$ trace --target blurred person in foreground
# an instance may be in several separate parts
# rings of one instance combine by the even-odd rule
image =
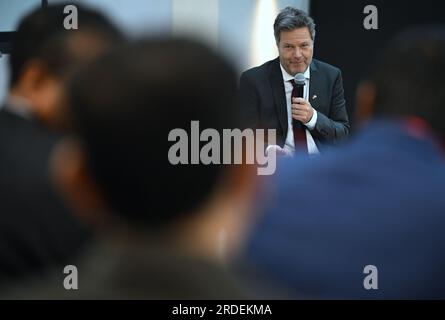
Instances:
[[[50,152],[60,136],[54,130],[66,130],[65,87],[74,70],[110,48],[120,37],[119,31],[100,13],[77,4],[78,16],[78,30],[65,30],[63,24],[65,16],[63,12],[65,4],[37,8],[22,18],[13,39],[9,65],[11,73],[9,98],[0,111],[0,287],[30,275],[45,272],[50,268],[64,266],[80,250],[89,234],[78,220],[62,203],[53,187],[49,177],[49,160]]]
[[[444,195],[445,175],[444,141],[445,137],[445,26],[415,28],[399,35],[385,52],[372,77],[361,85],[357,93],[357,104],[359,119],[363,125],[361,132],[347,145],[320,158],[308,160],[301,158],[285,159],[274,178],[275,188],[274,201],[268,206],[250,238],[246,256],[277,283],[286,284],[297,298],[359,298],[368,299],[391,298],[445,298],[445,277],[443,271],[445,267],[445,199]],[[372,285],[375,289],[364,289]]]
[[[235,299],[243,297],[243,290],[221,265],[225,258],[235,255],[249,222],[256,170],[253,166],[237,165],[172,164],[169,159],[169,151],[174,142],[169,141],[170,132],[178,128],[189,137],[187,148],[194,138],[191,134],[191,121],[199,121],[199,129],[214,128],[221,134],[223,129],[238,128],[236,100],[237,96],[236,78],[231,66],[218,55],[203,45],[186,40],[150,39],[129,44],[102,58],[75,77],[71,86],[70,101],[76,136],[63,142],[55,149],[53,167],[56,180],[75,210],[95,227],[100,239],[77,265],[80,282],[78,290],[65,291],[60,275],[53,282],[41,281],[48,288],[35,291],[39,297],[50,298],[159,299]],[[26,297],[36,297],[25,289]],[[194,150],[188,150],[189,158]]]

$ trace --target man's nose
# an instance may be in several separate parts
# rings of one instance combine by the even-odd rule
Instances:
[[[295,47],[297,48],[294,50],[294,57],[296,58],[300,58],[302,57],[302,53],[300,48],[299,47]]]

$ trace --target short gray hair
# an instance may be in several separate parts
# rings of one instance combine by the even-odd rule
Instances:
[[[287,31],[291,31],[295,29],[303,27],[307,27],[310,33],[310,34],[313,41],[315,37],[315,24],[312,18],[305,12],[301,10],[291,7],[285,7],[277,16],[274,23],[274,33],[277,44],[280,40],[280,34],[283,30]]]

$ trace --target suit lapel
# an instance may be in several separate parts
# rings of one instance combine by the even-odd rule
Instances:
[[[309,97],[308,98],[310,103],[315,110],[319,110],[319,100],[321,91],[320,91],[322,87],[320,75],[318,71],[318,67],[315,61],[313,60],[310,66],[311,70],[310,79],[309,93]]]
[[[270,66],[270,71],[269,76],[273,94],[277,113],[279,121],[283,131],[284,136],[286,136],[288,128],[288,120],[286,99],[283,78],[280,67],[279,62],[279,58],[276,58]]]

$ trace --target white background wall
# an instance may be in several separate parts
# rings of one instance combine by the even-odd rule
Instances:
[[[41,0],[0,0],[0,32],[14,31],[16,27],[17,21],[22,15],[41,3]],[[0,58],[0,106],[1,106],[8,84],[9,74],[7,64],[8,55],[3,54]]]
[[[229,57],[240,73],[251,66],[259,64],[277,56],[273,34],[273,22],[278,10],[290,5],[308,11],[310,0],[84,0],[81,3],[100,9],[106,14],[131,37],[138,36],[142,34],[162,33],[191,36],[204,41]],[[2,26],[15,26],[21,13],[27,11],[38,0],[0,0],[0,31]],[[4,98],[8,79],[8,74],[6,66],[7,56],[0,57],[0,102]],[[49,0],[49,3],[66,2],[58,0]]]

